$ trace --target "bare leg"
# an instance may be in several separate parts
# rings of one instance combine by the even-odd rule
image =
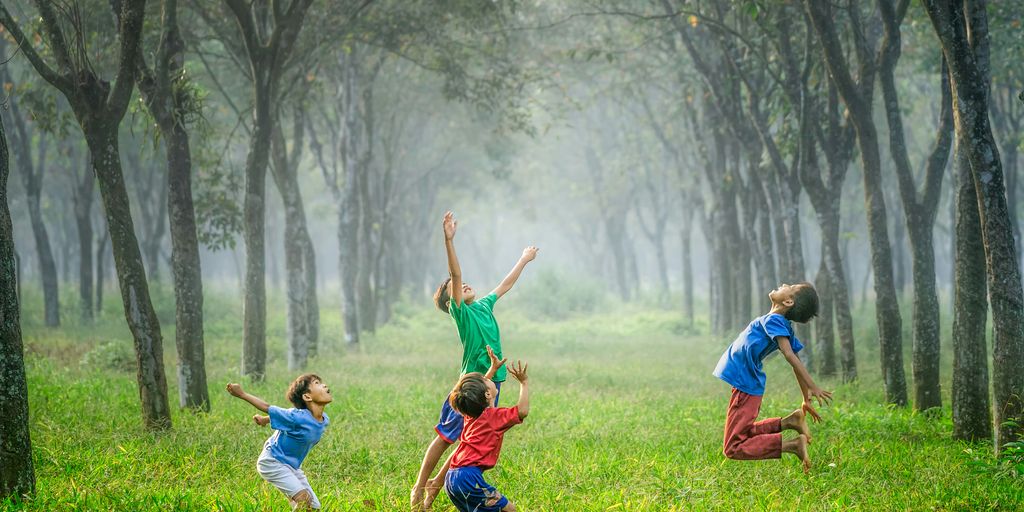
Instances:
[[[502,508],[502,512],[516,512],[517,509],[515,505],[510,501]]]
[[[416,483],[411,491],[410,500],[410,505],[413,510],[421,510],[423,506],[424,494],[424,488],[431,474],[442,456],[451,444],[439,435],[437,435],[428,448],[423,459]]]
[[[807,439],[805,435],[801,434],[794,439],[783,442],[782,451],[785,453],[791,453],[797,456],[801,459],[805,473],[809,472],[811,465],[807,450]]]
[[[445,484],[446,475],[450,467],[451,462],[455,452],[453,452],[446,460],[444,464],[435,477],[427,481],[425,488],[425,495],[423,503],[423,510],[430,509],[434,501]]]
[[[801,434],[805,435],[807,439],[807,443],[810,444],[812,440],[808,424],[807,425],[806,416],[803,410],[797,409],[787,416],[781,419],[781,425],[783,430],[787,429],[794,430]]]

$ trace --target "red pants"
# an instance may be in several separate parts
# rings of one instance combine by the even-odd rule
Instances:
[[[755,421],[759,413],[762,397],[748,394],[734,388],[727,413],[724,435],[723,454],[730,459],[750,460],[780,458],[782,449],[781,418],[773,418]]]

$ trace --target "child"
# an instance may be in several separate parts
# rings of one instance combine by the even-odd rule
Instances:
[[[300,467],[304,459],[320,439],[330,420],[324,412],[324,407],[332,401],[330,390],[316,374],[304,374],[295,379],[289,387],[285,397],[296,407],[285,409],[267,404],[264,400],[244,392],[238,383],[227,384],[227,391],[232,395],[245,400],[261,411],[266,412],[268,416],[254,415],[253,420],[260,426],[269,424],[275,431],[266,442],[257,462],[257,469],[262,478],[285,494],[294,510],[320,509],[320,503]]]
[[[804,347],[795,336],[791,321],[805,323],[818,314],[818,296],[812,285],[805,282],[794,285],[782,285],[768,294],[772,304],[770,313],[753,320],[723,354],[713,374],[733,386],[732,397],[727,411],[723,453],[730,459],[746,460],[780,458],[782,452],[796,454],[801,459],[805,473],[809,470],[811,463],[807,451],[811,436],[805,417],[805,412],[816,422],[822,420],[811,404],[812,396],[819,404],[831,402],[832,393],[817,386],[796,354]],[[803,396],[802,406],[784,418],[771,418],[756,422],[765,388],[766,376],[762,369],[762,361],[776,350],[780,351],[792,367]],[[794,440],[783,441],[781,431],[786,429],[796,430],[799,434]]]
[[[496,301],[513,287],[527,263],[535,258],[538,249],[533,246],[525,248],[518,262],[504,279],[490,294],[478,300],[472,287],[462,281],[461,269],[455,252],[453,241],[458,224],[449,210],[442,220],[450,278],[441,283],[433,298],[439,309],[454,319],[463,346],[462,373],[487,371],[488,365],[488,356],[485,349],[490,348],[500,357],[502,353],[499,328],[493,314],[493,307]],[[463,426],[463,416],[452,409],[447,398],[442,404],[439,421],[435,428],[437,434],[430,444],[425,455],[415,484],[411,492],[411,505],[414,510],[429,508],[442,486],[446,464],[434,479],[427,481],[444,452],[459,439]],[[498,391],[506,376],[506,370],[502,367],[493,378]],[[498,396],[497,392],[494,397],[496,405]]]
[[[521,383],[518,405],[511,408],[498,408],[493,406],[498,394],[496,385],[484,375],[477,373],[468,373],[462,376],[448,399],[451,406],[465,416],[465,425],[462,431],[460,444],[453,453],[445,480],[445,491],[459,512],[515,512],[516,506],[483,479],[482,473],[495,465],[500,453],[504,433],[513,426],[522,422],[529,414],[529,395],[527,383],[527,366],[518,362],[506,371]]]

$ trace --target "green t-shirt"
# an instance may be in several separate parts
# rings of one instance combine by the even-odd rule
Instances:
[[[456,324],[463,349],[462,373],[476,372],[485,373],[490,369],[490,361],[485,347],[490,346],[498,358],[502,357],[499,328],[492,311],[497,298],[496,294],[492,293],[469,304],[456,305],[454,299],[450,300],[449,311]],[[497,372],[493,380],[498,383],[506,380],[507,370],[502,366]]]

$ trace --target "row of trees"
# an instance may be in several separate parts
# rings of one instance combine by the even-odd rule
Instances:
[[[402,288],[420,292],[434,279],[422,261],[438,200],[451,201],[450,182],[477,194],[497,178],[549,218],[558,218],[573,201],[586,220],[563,228],[581,263],[627,300],[635,296],[643,265],[636,238],[651,245],[655,287],[662,298],[669,297],[671,268],[680,268],[684,317],[693,322],[696,259],[706,253],[712,330],[727,333],[749,320],[765,290],[781,283],[814,278],[824,305],[809,348],[816,373],[857,379],[850,262],[860,254],[847,243],[853,211],[866,219],[867,243],[886,399],[900,406],[909,402],[896,278],[900,264],[889,234],[899,228],[909,240],[913,299],[912,398],[919,411],[941,406],[935,237],[944,174],[953,168],[955,296],[953,402],[955,437],[991,439],[994,421],[996,448],[1019,435],[1008,420],[1020,419],[1024,355],[1018,230],[1013,211],[1022,110],[1014,98],[1022,83],[1007,54],[992,52],[992,39],[1009,48],[1010,30],[989,31],[989,18],[1008,28],[1019,13],[978,0],[963,2],[880,0],[873,2],[670,2],[530,6],[469,0],[436,4],[362,0],[326,6],[307,0],[177,4],[177,0],[74,3],[68,10],[42,0],[16,12],[0,1],[7,54],[18,53],[0,77],[13,93],[3,120],[19,170],[49,326],[60,323],[57,264],[72,258],[54,256],[42,209],[44,168],[68,167],[78,245],[80,317],[87,322],[101,298],[104,245],[95,231],[107,233],[127,323],[134,341],[144,425],[155,430],[171,428],[160,326],[149,292],[169,230],[170,272],[174,287],[179,407],[209,411],[204,357],[202,248],[230,248],[238,232],[244,242],[242,374],[261,380],[266,370],[267,209],[273,198],[282,204],[289,368],[301,369],[320,346],[317,252],[307,213],[311,200],[330,204],[338,247],[344,337],[350,345],[390,317],[392,302]],[[0,220],[3,318],[0,388],[15,390],[0,402],[2,451],[25,457],[4,472],[0,495],[28,493],[32,485],[12,231],[6,196]],[[564,139],[540,136],[530,155],[508,148],[547,121]],[[991,403],[984,320],[990,305],[994,322]],[[103,220],[94,231],[92,199],[97,181]],[[843,200],[853,188],[864,192],[863,210]],[[905,125],[908,108],[935,121]],[[135,173],[149,161],[167,165],[140,176]],[[854,164],[861,170],[860,184],[846,184]],[[807,264],[808,247],[816,249],[817,269]],[[268,168],[278,196],[266,194]],[[441,112],[438,105],[452,98],[462,102]]]

